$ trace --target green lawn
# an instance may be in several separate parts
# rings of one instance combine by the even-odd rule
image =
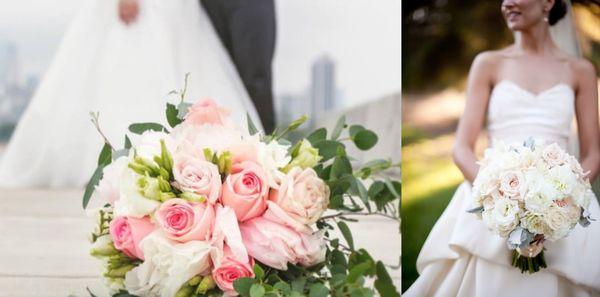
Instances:
[[[401,215],[402,219],[402,234],[403,238],[402,251],[402,291],[406,290],[417,278],[416,261],[419,252],[431,229],[449,202],[455,190],[463,179],[461,173],[454,165],[450,156],[450,149],[453,140],[453,136],[441,136],[433,139],[422,139],[418,141],[412,141],[402,149],[403,161],[402,169],[403,175],[403,191]]]

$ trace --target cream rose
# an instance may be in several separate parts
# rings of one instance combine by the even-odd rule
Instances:
[[[566,158],[567,154],[565,152],[558,144],[554,143],[552,144],[547,146],[543,148],[542,153],[542,158],[551,166],[558,166],[563,164],[566,162]]]
[[[215,164],[204,160],[204,157],[194,157],[187,155],[176,155],[174,159],[173,173],[175,181],[175,186],[184,192],[190,192],[196,194],[205,196],[212,205],[219,199],[221,192],[221,177],[218,168]]]
[[[268,205],[268,209],[264,217],[287,225],[298,231],[305,231],[310,232],[310,228],[306,226],[316,222],[327,208],[329,201],[330,190],[323,180],[318,177],[316,172],[312,168],[302,169],[296,166],[284,178],[279,189],[271,191]]]
[[[499,189],[504,193],[504,195],[512,199],[522,199],[526,188],[526,186],[523,174],[519,171],[509,171],[501,177]]]

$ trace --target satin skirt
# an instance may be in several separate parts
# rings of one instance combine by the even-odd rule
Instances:
[[[85,184],[95,169],[98,154],[102,146],[102,139],[89,120],[89,112],[99,112],[101,128],[116,149],[122,148],[129,124],[139,122],[158,122],[166,125],[165,108],[167,101],[178,104],[178,98],[168,93],[183,88],[185,74],[190,73],[186,101],[194,102],[204,97],[210,97],[231,111],[235,121],[245,126],[247,113],[260,126],[258,115],[235,68],[198,0],[140,0],[140,13],[135,23],[127,27],[118,19],[117,0],[87,0],[68,28],[55,57],[17,127],[0,161],[0,187],[18,188],[23,187],[79,187]]]
[[[556,242],[546,242],[545,258],[549,267],[531,275],[511,266],[511,252],[507,247],[505,239],[494,234],[473,214],[465,212],[472,206],[471,185],[465,181],[457,190],[448,206],[431,231],[417,259],[417,269],[420,276],[402,296],[408,297],[441,296],[566,296],[582,297],[587,296],[600,296],[600,221],[593,222],[585,229],[578,224],[569,236]],[[600,209],[597,200],[592,200],[590,210],[593,218],[600,218]]]

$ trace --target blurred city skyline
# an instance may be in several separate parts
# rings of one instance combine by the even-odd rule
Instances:
[[[351,1],[337,0],[322,1],[314,0],[277,0],[277,45],[274,63],[274,94],[278,97],[305,93],[312,83],[312,63],[323,55],[327,55],[336,66],[335,82],[340,92],[336,96],[343,94],[343,99],[338,102],[341,108],[353,106],[400,91],[400,1],[388,0],[382,1],[375,5],[365,0],[355,0]],[[42,78],[60,43],[62,36],[83,1],[63,0],[59,3],[40,0],[24,0],[16,2],[5,2],[0,10],[0,43],[13,43],[17,50],[19,80],[23,85],[30,77],[38,77]]]

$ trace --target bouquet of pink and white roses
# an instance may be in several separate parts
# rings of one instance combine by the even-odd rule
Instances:
[[[382,296],[398,296],[384,265],[370,256],[366,250],[354,250],[351,232],[344,221],[354,214],[385,214],[396,219],[399,183],[388,179],[384,181],[375,179],[376,173],[394,166],[386,160],[373,161],[354,172],[339,136],[347,126],[342,118],[328,140],[326,129],[320,129],[293,144],[282,137],[298,128],[305,118],[272,135],[263,135],[248,121],[248,131],[237,128],[226,110],[208,98],[192,105],[185,103],[182,96],[180,105],[167,104],[167,121],[171,128],[155,123],[131,124],[130,131],[138,135],[132,142],[127,135],[124,148],[118,151],[107,139],[98,161],[98,167],[91,179],[84,196],[84,209],[92,197],[106,205],[92,211],[97,218],[97,226],[92,234],[92,255],[102,260],[105,268],[103,276],[114,296],[232,296],[318,296],[356,294],[372,296],[376,289]],[[351,126],[348,139],[361,149],[370,149],[378,139],[374,133],[360,126]],[[334,228],[331,222],[335,222],[346,240],[346,246],[328,234]],[[364,286],[366,276],[375,278],[375,289]],[[362,182],[366,177],[374,180],[368,190]],[[92,120],[102,135],[97,114],[93,114]],[[330,215],[323,215],[328,208],[337,211]]]
[[[487,227],[500,236],[507,238],[507,244],[513,251],[512,265],[520,268],[522,272],[534,273],[547,266],[544,257],[544,240],[554,241],[564,238],[579,223],[585,227],[589,225],[590,219],[587,209],[591,199],[595,198],[588,179],[576,158],[568,154],[557,143],[547,144],[531,139],[522,144],[508,144],[497,142],[485,151],[479,172],[473,184],[473,197],[477,206],[469,211],[480,215]]]

